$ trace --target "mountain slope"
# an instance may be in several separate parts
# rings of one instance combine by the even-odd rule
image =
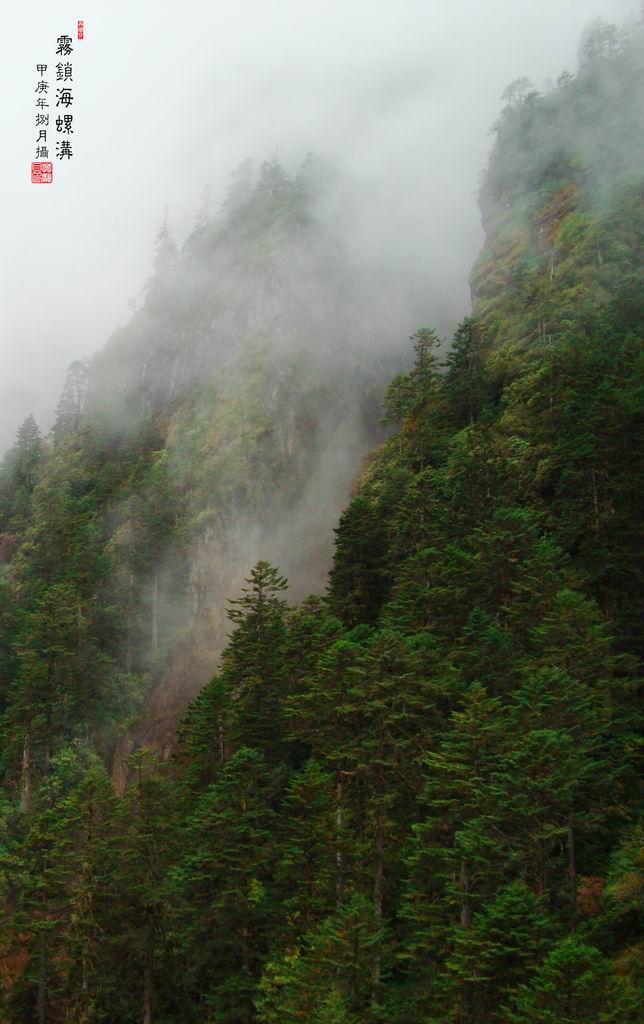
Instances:
[[[637,700],[640,640],[642,359],[639,257],[641,185],[629,130],[639,110],[643,38],[595,25],[580,72],[541,98],[514,82],[481,193],[487,244],[473,274],[474,310],[459,327],[444,365],[436,332],[423,327],[413,335],[414,366],[392,380],[385,397],[386,418],[395,430],[362,464],[352,499],[340,518],[327,592],[290,605],[281,569],[311,558],[322,522],[314,495],[327,489],[337,421],[350,406],[349,432],[370,418],[379,375],[361,342],[330,365],[316,346],[308,308],[291,317],[274,251],[260,287],[256,259],[266,271],[266,229],[282,232],[293,208],[276,167],[265,169],[271,198],[253,191],[219,225],[194,238],[229,261],[241,245],[244,269],[226,287],[225,328],[210,290],[192,307],[165,228],[147,310],[108,348],[81,419],[82,367],[73,372],[62,400],[53,452],[44,453],[34,423],[26,423],[7,465],[2,619],[3,727],[2,953],[5,1021],[134,1021],[292,1024],[509,1024],[637,1024],[641,1020],[642,942],[641,717]],[[192,617],[198,622],[173,664],[198,687],[197,659],[218,632],[210,604],[241,568],[227,545],[259,559],[229,604],[231,636],[216,674],[194,699],[167,761],[137,749],[126,758],[130,785],[117,797],[101,761],[133,707],[117,698],[137,687]],[[305,534],[273,532],[295,500]],[[267,357],[261,328],[266,322],[279,342]],[[261,238],[246,227],[267,211]],[[211,344],[223,337],[210,380]],[[183,320],[193,308],[201,319],[193,331]]]
[[[482,192],[489,237],[474,274],[474,314],[459,327],[443,373],[433,331],[416,332],[414,369],[392,381],[385,405],[400,431],[376,452],[362,475],[360,490],[341,518],[327,597],[285,609],[276,570],[259,563],[219,675],[201,694],[187,721],[175,767],[185,815],[177,830],[187,850],[171,867],[174,951],[186,971],[195,1019],[279,1021],[287,1020],[467,1022],[637,1021],[641,970],[641,829],[639,825],[637,665],[641,564],[642,347],[640,309],[629,297],[638,294],[641,182],[606,171],[601,207],[597,210],[583,127],[570,132],[570,113],[583,98],[598,136],[615,137],[613,92],[626,104],[625,133],[639,101],[642,41],[636,36],[619,53],[599,54],[549,96],[528,99],[506,114]],[[554,109],[566,126],[564,171],[526,141],[526,129],[550,139]],[[498,187],[499,166],[525,164],[511,195]],[[542,290],[554,311],[543,332]],[[211,906],[227,942],[210,921]],[[224,823],[240,814],[234,833]]]
[[[370,308],[359,273],[344,260],[340,229],[323,217],[328,175],[310,157],[292,180],[276,162],[263,164],[256,182],[248,164],[238,170],[223,208],[214,216],[206,205],[179,255],[164,221],[157,238],[154,274],[147,285],[143,305],[86,368],[80,362],[71,366],[50,444],[26,434],[7,457],[2,484],[6,576],[24,638],[20,646],[34,646],[35,665],[17,669],[15,687],[30,673],[43,676],[88,675],[78,662],[80,644],[84,664],[96,659],[104,666],[105,680],[89,698],[96,706],[60,714],[53,745],[88,728],[105,753],[117,740],[116,774],[122,776],[127,749],[139,742],[166,750],[188,701],[211,675],[228,630],[222,606],[262,551],[287,567],[301,595],[322,584],[331,554],[330,536],[360,458],[379,433],[379,402],[392,360],[385,353],[386,326]],[[15,781],[21,772],[26,732],[41,761],[48,758],[45,725],[25,731],[24,708],[8,728],[6,770]],[[53,660],[45,640],[30,633],[50,605],[60,613],[83,620],[83,640],[69,632]],[[137,735],[123,732],[136,712]],[[97,568],[78,566],[84,557],[93,558]]]

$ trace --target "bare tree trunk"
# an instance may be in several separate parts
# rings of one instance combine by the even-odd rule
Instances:
[[[127,673],[131,673],[132,663],[132,652],[131,631],[128,627],[126,638],[125,665],[125,669]],[[134,574],[130,571],[128,579],[127,602],[128,610],[130,614],[129,618],[130,622],[133,609]]]
[[[383,915],[384,879],[384,826],[382,808],[379,808],[375,840],[375,850],[376,858],[373,895],[374,895],[374,909],[377,926],[380,930]],[[380,937],[375,944],[372,962],[372,1006],[377,1004],[381,973],[381,954]]]
[[[152,955],[149,948],[145,955],[144,977],[143,996],[143,1024],[152,1024],[153,1020],[152,1009],[153,987],[152,966]]]
[[[336,786],[336,797],[337,801],[336,820],[337,841],[336,852],[336,897],[338,906],[340,906],[342,900],[344,885],[344,866],[343,839],[344,822],[343,801],[343,784],[341,779],[338,779]]]
[[[221,722],[218,722],[218,738],[219,756],[219,760],[221,765],[225,764],[226,758],[224,733],[223,728]]]
[[[26,734],[24,738],[22,760],[20,790],[20,810],[24,813],[29,811],[31,803],[31,787],[32,783],[31,768],[31,758],[30,735]]]
[[[44,771],[47,776],[49,774],[51,750],[52,724],[52,712],[54,700],[54,683],[55,659],[50,658],[48,666],[47,687],[46,714],[46,722],[44,744]]]
[[[535,858],[535,894],[540,897],[544,895],[546,890],[546,859],[541,849],[537,847]]]
[[[600,529],[599,506],[596,474],[594,469],[591,470],[593,490],[593,501],[595,513],[595,528],[598,533]]]
[[[570,818],[568,824],[568,868],[569,882],[573,914],[576,914],[576,889],[577,885],[576,864],[576,856],[574,830],[572,818]]]
[[[40,942],[40,957],[36,1006],[36,1014],[38,1024],[45,1024],[46,998],[47,977],[45,953],[45,938],[44,933],[41,933]]]
[[[159,644],[158,612],[159,588],[158,571],[155,569],[154,577],[152,601],[152,647],[155,654],[158,652]]]
[[[468,928],[471,926],[472,919],[471,908],[469,897],[469,867],[467,862],[464,857],[461,861],[460,874],[460,880],[461,890],[463,894],[461,908],[461,926]]]
[[[242,968],[245,974],[251,974],[249,950],[249,931],[248,927],[245,923],[241,928],[242,947],[241,951],[242,959]]]

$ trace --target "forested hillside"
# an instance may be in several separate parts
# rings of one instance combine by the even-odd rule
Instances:
[[[27,420],[3,466],[2,508],[0,892],[1,1019],[8,1024],[141,1021],[145,1024],[639,1024],[644,976],[640,681],[642,594],[642,231],[644,51],[641,29],[625,35],[600,24],[585,38],[580,69],[541,95],[524,78],[509,86],[480,196],[487,241],[472,274],[473,307],[446,351],[434,330],[421,326],[411,339],[410,370],[393,378],[384,397],[386,436],[362,462],[366,443],[376,444],[379,390],[387,365],[371,325],[360,318],[337,248],[313,215],[324,175],[311,162],[292,180],[272,161],[254,184],[242,170],[219,217],[205,213],[179,257],[164,224],[146,302],[90,368],[72,367],[50,440]],[[325,571],[325,544],[354,475],[354,490],[336,529],[335,554],[324,594],[302,597]],[[209,683],[223,635],[222,600],[227,592],[230,640]],[[198,691],[173,742],[169,738],[183,702]],[[241,592],[237,580],[248,561],[256,561]],[[119,792],[110,776],[117,751]]]
[[[6,456],[0,481],[0,522],[7,631],[18,634],[4,689],[4,763],[8,785],[27,791],[48,761],[50,748],[84,734],[108,761],[116,749],[115,772],[122,785],[128,748],[142,742],[166,751],[189,701],[210,677],[227,633],[226,605],[257,558],[264,554],[285,565],[300,597],[323,584],[332,554],[332,533],[361,457],[380,436],[380,404],[392,366],[392,348],[385,354],[387,319],[369,284],[343,253],[342,227],[324,216],[331,175],[311,156],[293,178],[273,159],[254,172],[249,161],[237,169],[223,207],[216,212],[206,191],[192,232],[178,253],[165,218],[156,238],[154,269],[140,307],[88,366],[79,360],[70,367],[51,435],[43,439],[31,416],[20,428],[14,448]]]

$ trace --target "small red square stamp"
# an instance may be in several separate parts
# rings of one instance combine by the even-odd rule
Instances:
[[[77,38],[81,41],[84,37],[84,20],[78,20],[77,27]]]
[[[32,183],[52,183],[53,177],[53,164],[49,161],[45,161],[43,162],[32,162],[31,167],[31,179]]]

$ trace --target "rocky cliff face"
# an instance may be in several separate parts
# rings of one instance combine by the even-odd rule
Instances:
[[[114,774],[123,785],[127,753],[141,745],[169,752],[175,727],[187,703],[212,675],[229,630],[224,607],[259,556],[281,565],[290,580],[294,600],[323,587],[331,555],[333,530],[362,457],[379,438],[381,393],[396,364],[395,340],[380,303],[345,260],[340,232],[318,215],[322,183],[308,164],[294,181],[275,164],[265,165],[256,184],[242,176],[220,214],[200,222],[178,256],[165,227],[159,232],[155,273],[147,286],[144,305],[93,360],[81,428],[85,449],[99,439],[122,464],[124,450],[141,449],[136,470],[116,486],[101,510],[111,564],[108,592],[128,612],[120,655],[127,670],[140,675],[147,693],[135,722],[117,742]]]

